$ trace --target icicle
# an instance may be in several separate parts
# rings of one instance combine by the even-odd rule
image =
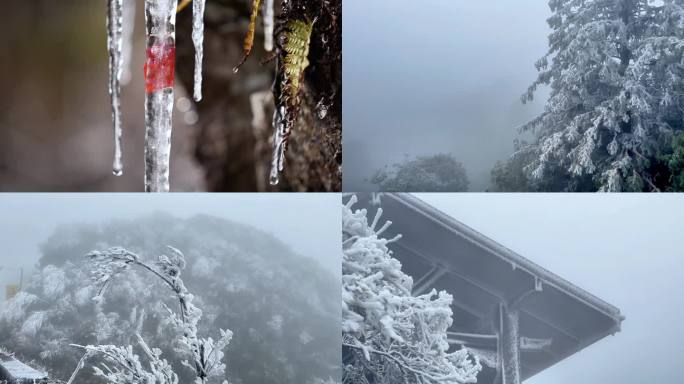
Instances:
[[[122,159],[121,138],[122,134],[121,125],[120,95],[121,91],[120,81],[122,70],[122,34],[123,12],[123,0],[108,0],[107,28],[109,61],[109,91],[111,99],[113,124],[114,126],[114,141],[115,151],[113,165],[113,174],[119,176],[122,174]]]
[[[264,47],[267,52],[271,52],[274,48],[273,38],[274,38],[275,13],[274,4],[274,0],[265,0],[263,17],[264,33]]]
[[[193,0],[193,19],[192,38],[195,49],[195,61],[194,84],[194,100],[198,102],[202,99],[202,72],[203,50],[204,26],[205,0]]]
[[[123,45],[122,49],[123,53],[123,67],[121,80],[121,84],[126,85],[131,81],[132,75],[132,56],[134,39],[136,12],[137,0],[124,0],[123,9]]]
[[[271,167],[270,180],[271,185],[276,185],[279,181],[278,173],[283,171],[289,137],[298,115],[301,101],[300,93],[305,69],[309,66],[308,56],[310,42],[314,21],[291,20],[287,23],[284,38],[285,43],[278,59],[276,78],[274,85],[274,94],[276,109],[273,120],[274,134],[274,149]]]
[[[278,107],[274,113],[273,123],[274,131],[274,148],[271,166],[270,179],[270,185],[277,185],[279,182],[279,174],[284,168],[285,153],[288,139],[291,129],[291,127],[286,118],[287,113],[284,104]]]
[[[175,61],[175,28],[177,0],[145,0],[145,11],[147,30],[147,56],[145,66],[146,91],[145,114],[146,133],[145,138],[145,191],[150,192],[169,192],[169,165],[171,145],[172,117],[174,98],[173,92]]]

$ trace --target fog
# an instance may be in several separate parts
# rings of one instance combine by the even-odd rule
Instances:
[[[451,153],[467,168],[472,190],[487,190],[491,169],[497,160],[504,160],[512,154],[514,138],[519,137],[517,127],[542,111],[547,92],[543,89],[533,104],[523,105],[519,97],[536,77],[535,62],[546,52],[549,29],[546,22],[550,12],[546,1],[494,0],[477,1],[445,0],[411,1],[407,0],[345,0],[344,38],[344,191],[373,191],[374,186],[365,181],[377,168],[403,160],[405,155],[414,156]]]
[[[419,194],[418,197],[466,224],[575,284],[618,307],[626,318],[619,333],[608,337],[526,381],[526,384],[600,384],[611,383],[634,384],[679,382],[681,375],[681,358],[684,354],[684,329],[681,325],[683,294],[681,290],[681,271],[684,261],[681,245],[681,218],[684,214],[684,195],[619,195],[539,194],[497,195],[467,194],[450,195],[438,194]]]
[[[291,247],[295,252],[315,260],[337,276],[340,275],[339,237],[341,222],[338,196],[325,194],[202,194],[143,195],[139,194],[5,194],[0,197],[0,243],[4,246],[0,256],[0,284],[18,283],[20,268],[24,268],[26,278],[40,256],[39,245],[48,238],[59,224],[84,222],[99,223],[115,218],[130,219],[161,211],[183,218],[203,213],[250,225],[258,229],[269,232]]]
[[[340,354],[340,245],[341,219],[339,194],[155,195],[14,195],[0,196],[0,240],[5,247],[0,266],[7,267],[7,284],[16,284],[17,267],[39,267],[26,276],[22,289],[0,309],[0,345],[27,362],[33,361],[54,379],[65,380],[71,376],[83,353],[72,345],[137,345],[133,335],[140,334],[147,344],[159,349],[182,383],[195,382],[196,371],[182,367],[190,349],[181,341],[197,325],[197,337],[215,337],[227,329],[233,332],[230,342],[208,342],[197,349],[210,351],[207,366],[213,368],[212,356],[228,363],[228,372],[215,371],[216,380],[248,384],[315,383],[339,376]],[[91,357],[75,381],[84,384],[99,383],[91,366],[119,364],[98,354]],[[107,250],[118,245],[141,256],[127,268],[121,268]],[[105,282],[90,278],[100,273],[113,277]],[[180,299],[189,304],[180,306],[182,315],[168,308],[176,308]],[[102,251],[97,258],[84,258],[91,250]],[[186,256],[181,258],[164,246],[175,247]],[[175,319],[182,319],[183,327],[173,326]],[[214,353],[214,345],[226,354]],[[12,296],[13,287],[8,287],[7,296]],[[90,300],[101,293],[102,300]],[[117,383],[132,380],[118,378]]]

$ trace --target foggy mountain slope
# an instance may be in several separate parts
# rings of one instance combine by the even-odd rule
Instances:
[[[545,20],[550,13],[547,2],[524,2],[512,0],[499,0],[490,2],[381,0],[372,1],[348,0],[345,4],[344,48],[352,53],[345,56],[344,77],[345,84],[344,101],[344,190],[350,192],[376,190],[372,184],[365,182],[377,169],[403,160],[405,153],[411,157],[450,153],[467,168],[471,191],[483,191],[489,187],[491,169],[497,161],[507,159],[514,151],[514,139],[521,138],[516,128],[543,111],[543,96],[534,104],[522,105],[519,97],[536,75],[533,64],[546,49],[548,30]]]
[[[90,266],[82,255],[93,249],[101,250],[113,246],[122,246],[148,259],[165,252],[164,247],[170,245],[183,251],[188,265],[181,276],[203,312],[202,333],[219,328],[231,329],[235,336],[225,352],[231,384],[266,383],[308,383],[317,378],[339,377],[339,330],[330,324],[340,323],[339,285],[330,283],[335,277],[311,260],[296,254],[275,237],[252,227],[205,215],[182,219],[159,213],[136,220],[114,220],[98,225],[62,225],[41,247],[40,270],[32,277],[24,292],[10,302],[8,308],[0,317],[0,345],[45,366],[58,378],[67,379],[82,353],[68,347],[69,343],[87,344],[102,343],[129,345],[135,317],[143,308],[146,314],[143,335],[150,345],[159,346],[182,374],[191,373],[180,367],[180,359],[174,352],[174,331],[162,322],[166,319],[158,303],[163,301],[172,308],[176,306],[167,290],[143,271],[135,270],[119,276],[106,294],[102,309],[89,299],[95,296],[89,277]],[[79,382],[100,383],[89,377],[87,368]]]

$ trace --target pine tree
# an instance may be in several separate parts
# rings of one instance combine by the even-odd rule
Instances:
[[[522,128],[536,133],[536,141],[520,148],[511,161],[521,158],[530,159],[522,166],[532,189],[627,191],[652,191],[666,188],[657,184],[655,170],[660,152],[676,131],[684,129],[684,11],[682,0],[665,0],[656,2],[647,0],[550,0],[549,4],[553,14],[548,20],[552,32],[549,37],[549,52],[535,64],[540,74],[521,100],[529,102],[540,85],[550,85],[551,93],[543,113]]]

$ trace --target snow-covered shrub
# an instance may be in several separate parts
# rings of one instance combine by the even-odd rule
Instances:
[[[172,291],[180,307],[178,314],[165,305],[168,322],[175,326],[178,333],[176,337],[184,355],[193,362],[183,361],[184,365],[194,370],[196,384],[204,384],[213,377],[225,376],[224,351],[232,339],[232,331],[220,329],[220,337],[215,341],[210,337],[204,338],[198,337],[198,325],[202,316],[202,310],[193,304],[194,297],[186,288],[181,275],[186,266],[185,256],[178,249],[168,246],[169,255],[161,254],[154,265],[143,261],[138,255],[120,247],[114,247],[104,251],[94,251],[86,255],[94,265],[93,278],[100,290],[94,300],[101,301],[108,286],[116,280],[117,276],[136,266],[150,273]],[[138,356],[130,346],[126,347],[113,345],[89,345],[80,347],[86,350],[86,357],[98,355],[110,364],[102,363],[95,371],[96,375],[106,378],[111,383],[128,383],[132,382],[170,384],[177,384],[178,376],[166,360],[161,358],[161,350],[157,348],[150,349],[138,330],[135,332],[138,344],[145,353],[149,365],[149,369],[143,367]],[[82,368],[80,363],[72,377]]]
[[[412,278],[401,271],[401,263],[393,257],[387,245],[398,238],[388,239],[380,237],[391,223],[387,222],[376,230],[383,210],[379,209],[372,223],[368,223],[366,210],[351,210],[357,198],[353,195],[347,204],[343,205],[342,320],[344,363],[344,384],[452,383],[475,383],[481,367],[477,358],[465,349],[450,352],[446,333],[452,322],[452,296],[445,292],[433,291],[424,295],[412,296]]]
[[[195,305],[202,308],[203,316],[198,326],[199,333],[207,334],[218,328],[236,330],[225,357],[230,363],[226,377],[232,384],[257,384],[306,383],[316,378],[339,377],[340,328],[333,327],[340,322],[339,290],[338,279],[309,259],[296,254],[285,244],[269,234],[241,224],[205,215],[179,219],[166,214],[155,214],[134,220],[114,220],[99,224],[66,225],[57,230],[41,247],[43,257],[22,292],[9,302],[6,310],[0,314],[0,344],[10,349],[25,361],[37,360],[50,371],[52,377],[67,380],[84,352],[68,345],[138,345],[136,333],[140,334],[150,346],[158,347],[177,373],[181,383],[193,383],[193,371],[181,368],[183,356],[165,306],[176,309],[178,304],[164,285],[156,284],[144,273],[126,273],[118,276],[115,283],[108,286],[105,300],[98,304],[91,299],[98,294],[90,279],[91,265],[82,257],[92,249],[105,249],[119,245],[140,256],[146,263],[155,263],[153,256],[169,252],[163,245],[168,244],[184,251],[187,266],[183,272],[183,281],[189,290],[201,294],[194,298]],[[45,269],[59,268],[64,274],[65,289],[59,297],[45,298],[42,277]],[[21,332],[23,325],[33,313],[43,311],[47,315],[33,337]],[[103,383],[88,370],[81,371],[75,381],[79,384]],[[276,316],[282,317],[281,330],[276,332],[267,323]],[[137,324],[143,309],[146,317],[142,327]],[[304,329],[309,336],[305,344],[299,340]],[[258,343],[251,340],[250,327],[258,337]]]
[[[413,159],[406,158],[403,162],[376,171],[370,181],[377,186],[379,191],[388,192],[460,192],[468,190],[469,181],[465,167],[450,154],[438,154],[431,156],[420,156]]]

